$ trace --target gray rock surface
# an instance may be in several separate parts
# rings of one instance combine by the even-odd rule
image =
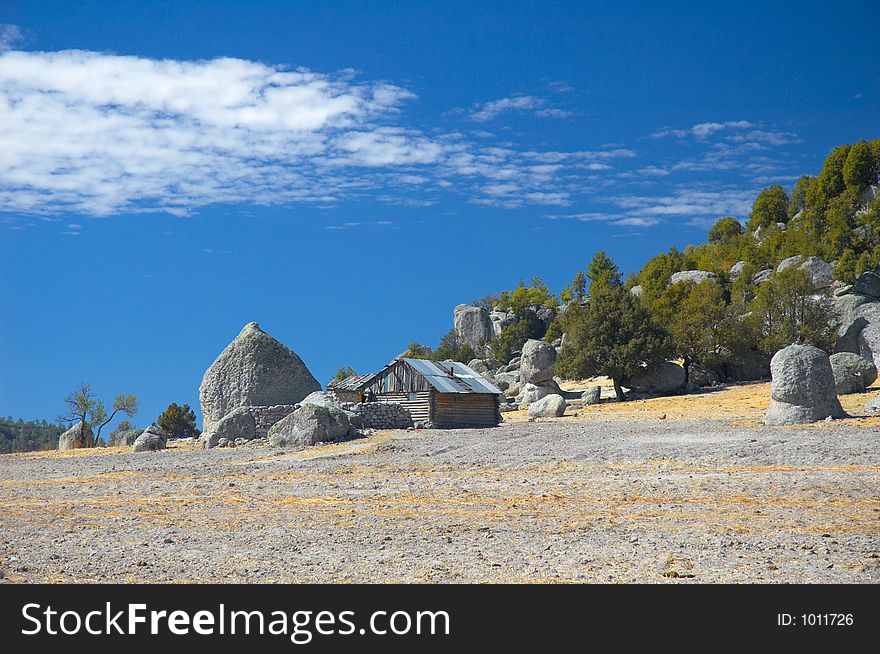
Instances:
[[[166,448],[166,439],[157,426],[149,425],[133,443],[133,452],[157,451]]]
[[[256,322],[247,324],[238,335],[223,351],[205,373],[200,386],[200,400],[206,432],[217,421],[237,407],[281,405],[298,403],[312,391],[320,390],[321,386],[295,352],[260,329]]]
[[[729,271],[730,278],[733,280],[737,279],[741,274],[746,265],[746,261],[738,261],[732,265]]]
[[[459,338],[465,343],[475,346],[484,346],[495,334],[488,312],[485,308],[464,304],[460,304],[454,308],[454,329]]]
[[[876,413],[880,412],[880,394],[873,396],[866,404],[864,408],[865,412],[870,413]]]
[[[834,350],[840,352],[853,352],[873,361],[876,366],[880,366],[880,302],[869,302],[858,304],[857,300],[864,296],[850,295],[834,299],[835,310],[842,319],[838,333],[838,337]],[[844,304],[851,298],[855,298],[851,304]]]
[[[874,299],[880,298],[880,275],[872,271],[866,271],[860,275],[855,281],[852,287],[852,292],[861,295],[868,296]]]
[[[829,263],[815,256],[810,256],[804,262],[800,264],[799,268],[808,271],[813,288],[817,290],[829,287],[833,282],[833,266]]]
[[[765,425],[788,425],[820,421],[829,418],[843,418],[845,414],[839,402],[835,388],[833,371],[827,354],[815,347],[803,345],[790,345],[776,353],[771,360],[771,401],[763,419]]]
[[[775,272],[780,272],[788,268],[793,267],[799,266],[804,259],[803,255],[795,255],[782,260],[778,265]]]
[[[635,285],[630,289],[630,293],[636,297],[641,297],[643,293],[643,286],[641,285]]]
[[[522,389],[516,398],[516,404],[522,407],[538,401],[551,394],[562,394],[561,390],[556,382],[552,379],[538,384],[527,383],[523,385]]]
[[[551,394],[529,405],[528,414],[528,418],[549,417],[561,417],[564,413],[567,407],[566,401],[561,395],[555,394]]]
[[[708,366],[697,363],[692,363],[689,368],[689,381],[699,387],[708,387],[718,385],[724,381],[721,371],[711,366]]]
[[[348,436],[352,430],[351,422],[347,413],[339,408],[322,406],[314,404],[303,404],[296,410],[271,427],[268,433],[269,444],[275,447],[283,447],[297,449],[302,449],[319,442],[330,442],[342,440]]]
[[[77,449],[89,447],[92,437],[92,433],[90,428],[86,427],[86,434],[85,438],[81,438],[82,428],[81,423],[76,423],[74,426],[64,432],[60,435],[57,450],[64,450]]]
[[[541,340],[529,339],[523,347],[520,363],[520,378],[525,383],[539,384],[552,379],[555,373],[555,367],[557,355],[556,349],[550,344]]]
[[[585,390],[582,394],[581,397],[583,404],[588,405],[599,404],[601,397],[601,386],[597,385],[594,385]]]
[[[840,395],[864,392],[877,378],[877,369],[873,362],[857,354],[849,352],[841,352],[830,355],[830,360],[837,394]]]
[[[206,448],[212,448],[217,446],[222,438],[234,442],[239,439],[251,440],[257,436],[256,429],[256,423],[254,417],[247,407],[238,407],[233,410],[211,425],[210,429],[205,432],[203,439]]]
[[[144,430],[138,429],[132,429],[108,434],[108,446],[132,446],[138,437],[142,434]]]
[[[622,381],[622,386],[640,392],[654,394],[666,394],[681,390],[685,382],[685,375],[683,367],[676,362],[666,361],[661,363],[653,369],[635,378]]]
[[[773,271],[770,269],[764,269],[754,274],[752,278],[752,284],[757,285],[768,282],[773,276]]]
[[[696,284],[706,281],[717,281],[717,275],[713,272],[701,270],[688,270],[686,271],[680,271],[672,274],[669,283],[671,285],[682,282],[692,282]]]

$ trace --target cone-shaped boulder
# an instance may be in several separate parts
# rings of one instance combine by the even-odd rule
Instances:
[[[246,325],[239,334],[222,352],[205,373],[200,386],[200,400],[205,430],[236,408],[243,406],[266,406],[298,403],[313,391],[320,390],[321,386],[295,352],[262,330],[257,323],[251,322]]]

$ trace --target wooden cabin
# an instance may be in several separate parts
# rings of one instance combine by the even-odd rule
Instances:
[[[326,388],[327,392],[333,394],[340,403],[359,403],[364,401],[364,394],[367,384],[376,374],[367,374],[365,375],[353,375],[341,380],[334,380],[329,383]]]
[[[439,362],[419,359],[399,358],[371,377],[364,386],[362,392],[366,401],[392,402],[401,404],[408,409],[414,422],[428,422],[437,427],[494,426],[501,422],[500,405],[501,391],[476,372],[462,363],[449,361]]]

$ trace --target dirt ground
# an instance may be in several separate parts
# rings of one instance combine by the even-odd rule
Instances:
[[[676,583],[739,582],[880,582],[880,419],[857,416],[869,395],[842,397],[844,406],[855,418],[805,426],[767,429],[758,422],[769,398],[769,384],[748,384],[675,397],[570,408],[565,417],[528,423],[522,413],[506,414],[504,424],[494,429],[381,432],[366,438],[294,453],[266,448],[200,450],[174,444],[165,452],[136,454],[122,448],[0,456],[0,572],[5,582],[641,582]]]

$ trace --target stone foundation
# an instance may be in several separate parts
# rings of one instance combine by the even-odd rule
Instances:
[[[374,429],[404,429],[413,427],[412,417],[407,409],[402,404],[378,402],[353,404],[348,410],[363,418],[367,427]]]
[[[276,423],[294,411],[298,405],[273,405],[271,406],[250,406],[246,407],[250,414],[254,417],[256,430],[256,438],[263,438],[267,437],[269,429]]]

